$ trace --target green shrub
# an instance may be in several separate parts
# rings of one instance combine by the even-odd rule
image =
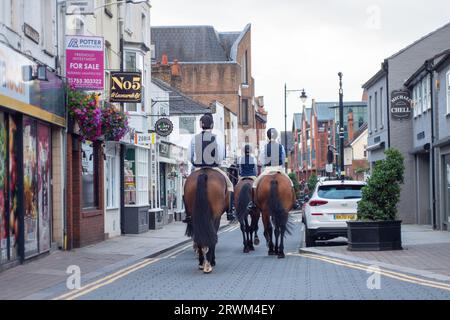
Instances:
[[[314,191],[316,186],[318,182],[318,178],[317,175],[313,174],[309,177],[309,178],[307,183],[310,194],[309,193],[310,197]]]
[[[371,176],[368,180],[366,185],[362,190],[362,198],[358,205],[358,219],[366,221],[389,221],[396,220],[397,212],[397,203],[399,202],[401,186],[404,182],[404,157],[398,150],[394,149],[385,150],[386,159],[378,162],[373,169]]]
[[[289,177],[292,181],[294,186],[295,193],[297,198],[299,198],[300,194],[300,185],[296,174],[292,172],[293,173],[289,173]]]

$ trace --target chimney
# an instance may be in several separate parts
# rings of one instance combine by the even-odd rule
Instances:
[[[348,142],[350,142],[352,141],[354,137],[353,126],[353,112],[350,108],[348,115],[348,128],[347,126],[348,134]]]
[[[175,59],[171,67],[171,81],[170,83],[172,87],[179,89],[181,88],[181,65],[179,64],[177,59]]]
[[[168,84],[172,83],[171,82],[171,69],[168,63],[168,58],[167,54],[163,53],[161,60],[162,59],[161,63],[158,62],[152,69],[152,76],[165,82]]]

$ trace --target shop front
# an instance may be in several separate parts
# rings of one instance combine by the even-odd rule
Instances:
[[[63,81],[48,70],[45,81],[33,77],[38,66],[32,61],[0,43],[0,269],[43,253],[49,252],[53,242],[60,242],[62,238],[62,227],[54,225],[55,221],[62,221],[62,211],[61,206],[62,192],[60,184],[62,174],[61,161],[62,139],[54,138],[62,136],[62,129],[65,125],[65,113]],[[52,179],[59,182],[52,188]]]
[[[149,231],[149,211],[150,207],[149,200],[149,168],[150,148],[146,146],[135,144],[122,144],[123,152],[123,207],[121,221],[122,219],[122,233],[127,234],[139,234]]]

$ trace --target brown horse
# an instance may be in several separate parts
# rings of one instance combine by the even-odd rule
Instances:
[[[255,250],[254,245],[259,245],[259,239],[257,234],[260,215],[260,211],[257,209],[249,210],[247,209],[248,205],[252,198],[252,191],[253,179],[249,178],[242,178],[239,182],[235,187],[235,191],[234,204],[236,209],[237,217],[238,221],[239,221],[243,237],[243,243],[244,247],[243,252],[248,253]],[[250,214],[251,221],[249,224],[248,218]],[[253,234],[254,236],[254,242],[253,239]]]
[[[255,204],[261,210],[264,227],[264,235],[266,239],[269,250],[268,255],[278,255],[278,258],[285,258],[284,249],[284,237],[286,232],[290,235],[289,220],[289,213],[292,209],[295,203],[295,194],[289,179],[280,173],[275,173],[264,176],[259,183],[255,195]],[[273,230],[275,235],[275,246],[272,238]]]
[[[194,172],[187,178],[184,189],[184,200],[187,218],[186,219],[187,224],[186,235],[193,238],[194,244],[198,254],[199,260],[199,268],[203,269],[204,273],[208,273],[212,272],[212,267],[216,265],[215,256],[215,249],[218,239],[217,233],[220,226],[221,217],[225,211],[229,211],[230,196],[225,179],[219,172],[209,168],[205,168]]]

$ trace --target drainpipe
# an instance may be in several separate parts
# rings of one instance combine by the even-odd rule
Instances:
[[[426,64],[426,68],[427,72],[430,76],[430,101],[431,107],[430,111],[431,125],[431,146],[430,150],[431,154],[432,184],[432,211],[433,229],[435,230],[437,229],[436,216],[436,190],[435,186],[436,182],[435,179],[435,145],[434,147],[435,142],[434,121],[434,88],[433,84],[434,74],[434,68],[432,60],[427,60],[425,64]]]
[[[387,133],[388,137],[387,146],[388,150],[391,146],[391,142],[390,144],[391,139],[390,132],[390,100],[389,81],[389,67],[388,60],[384,60],[382,67],[385,72],[386,80],[386,89],[387,109]]]

